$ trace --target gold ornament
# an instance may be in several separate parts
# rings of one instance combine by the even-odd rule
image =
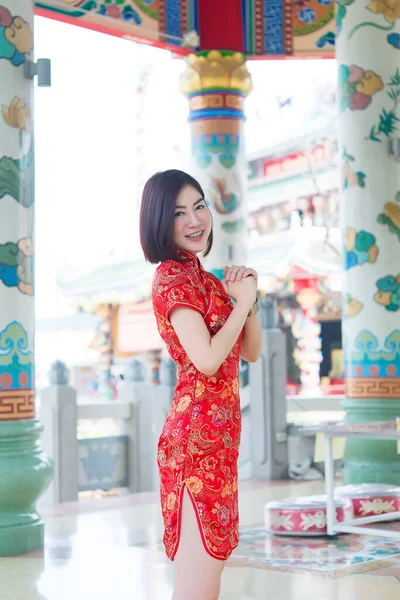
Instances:
[[[228,54],[217,51],[211,51],[204,55],[190,54],[187,59],[188,66],[185,72],[181,77],[181,91],[185,96],[203,90],[218,88],[239,90],[246,97],[252,90],[252,82],[250,73],[247,69],[244,55],[239,52]]]

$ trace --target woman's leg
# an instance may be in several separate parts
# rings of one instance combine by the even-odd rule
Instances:
[[[220,591],[221,577],[224,566],[224,561],[215,559],[206,552],[200,533],[194,508],[185,485],[182,497],[180,538],[177,552],[174,561],[174,590],[172,600],[218,600]]]

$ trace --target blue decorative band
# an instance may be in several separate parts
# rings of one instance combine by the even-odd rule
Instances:
[[[29,349],[29,342],[27,333],[20,323],[14,321],[7,326],[3,331],[0,331],[0,390],[6,390],[29,389],[33,388],[34,360],[33,352]]]
[[[193,97],[203,96],[207,96],[217,94],[222,94],[232,96],[236,96],[244,99],[244,93],[236,89],[218,88],[208,88],[205,90],[201,90],[193,92],[187,95],[187,97],[190,101]]]
[[[239,110],[225,109],[208,109],[204,110],[192,111],[188,119],[189,122],[201,119],[214,118],[225,118],[245,119],[245,115],[243,111]]]
[[[386,337],[382,350],[376,336],[371,331],[363,330],[355,339],[353,348],[348,348],[346,339],[344,344],[345,356],[345,372],[347,377],[357,378],[362,377],[367,377],[376,378],[380,377],[395,378],[400,377],[400,330],[396,330]]]

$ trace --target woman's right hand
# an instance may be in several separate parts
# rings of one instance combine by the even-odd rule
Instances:
[[[257,296],[257,284],[255,278],[250,276],[244,278],[239,281],[230,282],[223,281],[222,283],[226,293],[238,303],[246,303],[250,311],[256,300]]]

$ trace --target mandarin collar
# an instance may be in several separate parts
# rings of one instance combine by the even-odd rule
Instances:
[[[183,259],[185,264],[192,266],[201,271],[205,271],[198,257],[187,251],[183,250],[179,250],[178,255]]]

